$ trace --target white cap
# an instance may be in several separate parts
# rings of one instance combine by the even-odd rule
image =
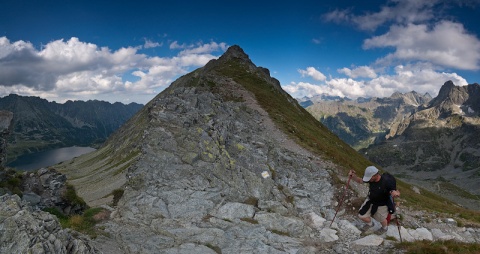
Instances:
[[[378,169],[374,166],[368,166],[365,171],[363,179],[364,182],[369,182],[372,177],[373,176],[378,173]]]

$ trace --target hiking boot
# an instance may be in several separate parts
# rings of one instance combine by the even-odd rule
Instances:
[[[373,222],[372,225],[364,224],[360,229],[361,232],[365,232],[374,227],[374,226]]]
[[[388,228],[384,228],[382,227],[380,228],[374,232],[374,233],[378,235],[382,235],[382,234],[386,233]]]

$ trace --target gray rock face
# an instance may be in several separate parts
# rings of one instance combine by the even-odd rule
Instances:
[[[40,211],[33,211],[27,203],[21,201],[17,195],[5,195],[0,197],[0,253],[101,253],[90,243],[89,239],[73,231],[62,229],[56,217],[48,213]]]

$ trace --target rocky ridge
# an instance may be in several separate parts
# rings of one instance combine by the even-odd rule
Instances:
[[[100,225],[108,233],[95,239],[96,246],[104,253],[373,253],[395,252],[392,240],[386,240],[384,236],[361,236],[358,228],[361,224],[354,214],[353,196],[358,192],[365,194],[365,187],[353,183],[349,198],[330,228],[330,222],[333,218],[341,190],[337,190],[332,184],[332,175],[338,174],[336,166],[299,146],[278,129],[250,92],[245,89],[242,83],[253,79],[270,84],[271,91],[293,103],[291,107],[299,107],[280,87],[279,83],[265,69],[254,65],[240,47],[232,45],[223,56],[201,68],[176,80],[170,87],[156,97],[106,142],[106,147],[117,146],[116,152],[129,160],[128,170],[118,170],[116,176],[125,177],[124,194],[112,211],[110,220]],[[433,222],[416,219],[429,216],[404,209],[406,221],[401,236],[408,241],[426,239],[439,240],[451,238],[467,242],[480,242],[479,230],[473,228],[462,228],[444,222],[447,218],[437,217]],[[82,171],[94,179],[95,172],[103,174],[100,181],[108,176],[110,164],[90,170],[70,169],[67,165],[87,164],[105,152],[102,148],[91,154],[64,165],[62,171],[76,179],[82,178]],[[92,192],[80,191],[88,203],[108,202]],[[386,234],[397,240],[396,228],[391,226]],[[127,151],[136,151],[140,151],[138,155],[129,156]],[[75,182],[79,190],[86,189],[81,183]]]

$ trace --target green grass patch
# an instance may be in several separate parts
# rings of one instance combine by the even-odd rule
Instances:
[[[408,184],[397,179],[397,189],[399,189],[401,193],[401,198],[397,200],[399,200],[402,204],[410,207],[419,209],[424,210],[436,212],[442,214],[448,214],[452,216],[463,218],[468,221],[464,223],[469,223],[480,224],[480,211],[471,210],[463,208],[450,201],[447,199],[428,191],[424,189],[421,189],[421,194],[418,194],[413,191],[411,185]]]
[[[12,169],[9,169],[5,171],[5,175],[3,177],[2,181],[0,181],[0,188],[6,189],[10,191],[11,193],[16,194],[20,197],[24,196],[21,190],[21,187],[23,180],[22,174]]]
[[[469,199],[479,200],[480,198],[478,195],[475,195],[470,193],[451,183],[447,181],[443,181],[439,183],[442,190],[445,190],[455,194],[457,196]]]
[[[282,231],[274,229],[271,229],[270,231],[275,234],[279,235],[286,236],[290,237],[290,234],[287,232]]]
[[[99,235],[99,230],[95,228],[95,226],[99,220],[105,219],[106,215],[102,216],[98,216],[98,218],[95,217],[101,213],[108,214],[106,210],[102,208],[92,208],[85,210],[83,214],[79,215],[78,214],[67,216],[55,208],[47,208],[43,210],[57,217],[60,223],[63,228],[69,228],[76,231],[86,234],[93,238]]]
[[[117,206],[118,204],[118,202],[123,195],[124,194],[124,190],[122,189],[116,189],[112,191],[113,198],[112,205],[113,206]]]
[[[52,207],[50,208],[46,208],[42,210],[56,216],[58,219],[63,228],[66,228],[68,225],[68,221],[69,217],[65,215],[56,208]]]
[[[75,189],[73,185],[67,184],[66,187],[66,192],[64,193],[64,197],[70,204],[74,205],[87,206],[85,201],[80,197],[77,195]]]
[[[424,240],[424,241],[407,242],[397,243],[396,248],[404,250],[408,254],[451,254],[458,253],[469,254],[480,253],[480,244],[476,243],[465,243],[457,242],[452,240],[446,241],[435,241],[433,242]]]
[[[258,200],[259,202],[258,198],[252,196],[250,197],[249,197],[245,200],[242,202],[245,204],[252,205],[256,207],[258,207]]]

